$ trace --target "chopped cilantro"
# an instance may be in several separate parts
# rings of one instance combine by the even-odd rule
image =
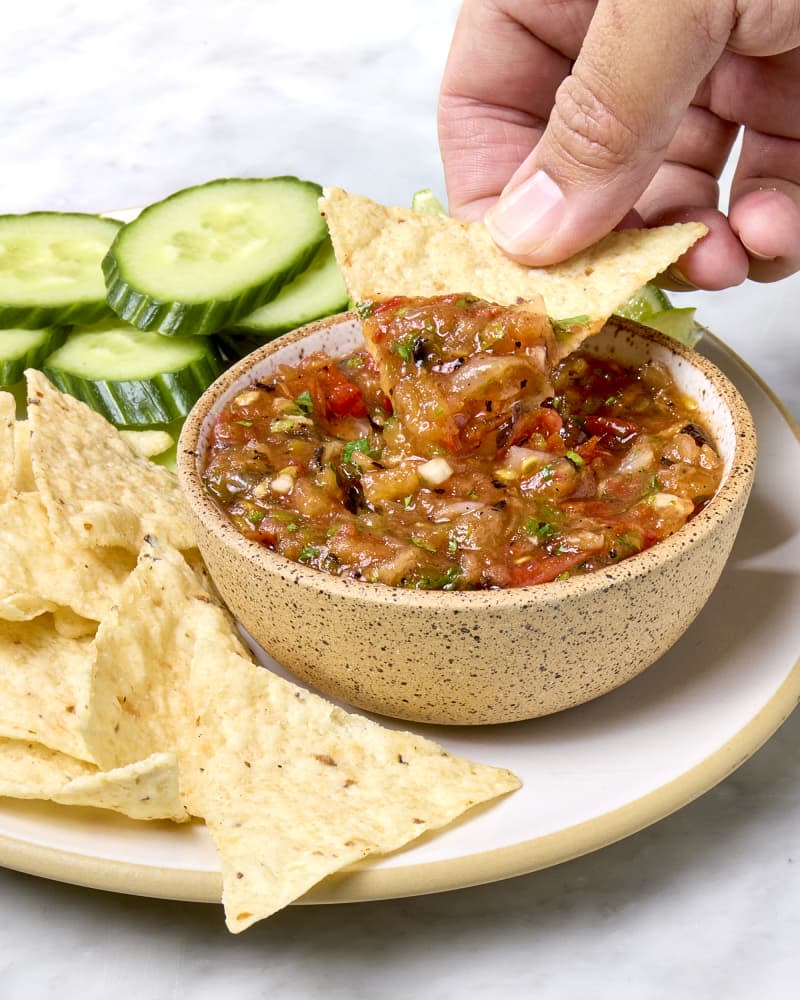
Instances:
[[[295,402],[297,406],[303,413],[308,414],[312,412],[314,404],[313,399],[309,390],[305,390],[296,398]]]
[[[527,534],[538,538],[544,540],[551,538],[557,534],[557,529],[552,523],[535,518],[531,518],[522,525]]]
[[[413,355],[413,337],[410,335],[395,343],[394,348],[395,352],[406,362],[411,362]]]
[[[320,556],[320,550],[312,545],[304,545],[298,556],[299,561],[304,562],[308,562],[312,561]]]
[[[380,454],[380,451],[372,449],[369,438],[362,437],[357,439],[348,441],[345,444],[342,453],[342,461],[345,463],[352,463],[354,453],[358,452],[374,458]]]
[[[365,319],[371,316],[375,307],[375,303],[370,301],[356,303],[355,308],[360,318]]]
[[[266,514],[264,511],[257,510],[253,510],[246,511],[245,518],[249,523],[256,525],[260,523],[265,518]]]

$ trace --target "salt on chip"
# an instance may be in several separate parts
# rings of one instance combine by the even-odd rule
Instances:
[[[612,232],[590,248],[555,266],[530,268],[513,261],[498,248],[483,224],[396,207],[388,207],[338,188],[328,188],[320,201],[320,210],[327,220],[336,256],[349,296],[358,303],[395,296],[428,296],[464,292],[505,306],[542,296],[549,316],[556,320],[587,318],[584,332],[596,332],[631,295],[675,261],[708,231],[702,223],[685,223],[649,229],[630,229]]]
[[[386,729],[361,716],[351,714],[267,671],[243,654],[234,637],[206,636],[199,626],[190,687],[197,724],[195,753],[202,770],[198,776],[200,804],[220,858],[223,875],[223,901],[229,930],[239,932],[298,898],[323,878],[372,853],[396,850],[425,832],[446,825],[477,804],[516,789],[520,783],[510,772],[449,755],[441,746],[414,734]]]
[[[145,535],[153,534],[179,549],[189,549],[195,544],[176,477],[169,471],[136,454],[110,423],[79,400],[60,392],[39,371],[29,370],[26,374],[28,390],[28,410],[31,435],[31,462],[36,485],[56,530],[68,531],[86,544],[126,547],[138,553]]]
[[[90,762],[96,762],[81,732],[81,717],[87,705],[91,667],[95,655],[92,637],[71,638],[57,633],[51,614],[42,614],[30,621],[14,622],[0,620],[0,736],[14,739],[35,740],[50,748]]]
[[[60,804],[108,809],[138,820],[167,820],[182,822],[189,818],[179,796],[177,758],[171,753],[157,754],[122,768],[104,772],[88,763],[32,742],[0,739],[0,795],[25,799],[47,799]]]
[[[53,532],[48,514],[39,495],[35,493],[20,493],[0,505],[0,618],[23,618],[59,608],[69,609],[76,615],[99,622],[116,602],[120,588],[135,564],[135,557],[125,549],[90,547],[71,539],[57,538]],[[12,613],[22,607],[29,613],[19,615]]]
[[[16,400],[10,393],[0,391],[0,503],[13,495],[15,491],[15,446],[14,437],[16,418]]]

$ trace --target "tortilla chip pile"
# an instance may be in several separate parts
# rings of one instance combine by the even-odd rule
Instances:
[[[16,421],[13,398],[0,392],[0,795],[111,809],[140,820],[203,818],[221,858],[226,923],[236,933],[290,903],[327,875],[373,853],[395,850],[425,832],[445,825],[476,804],[515,789],[520,783],[509,772],[460,759],[414,734],[389,730],[345,711],[257,666],[216,596],[197,552],[174,475],[139,456],[123,436],[79,401],[59,393],[39,372],[28,372],[28,420]]]
[[[549,316],[556,321],[580,320],[580,339],[599,330],[617,309],[644,285],[667,268],[708,231],[702,223],[685,223],[647,229],[630,229],[613,232],[589,248],[562,263],[544,268],[528,268],[510,259],[496,246],[484,224],[386,206],[338,188],[327,188],[319,206],[327,221],[337,260],[351,300],[365,302],[396,296],[435,296],[448,293],[468,293],[504,306],[543,298]],[[564,355],[578,346],[578,341],[565,345]]]

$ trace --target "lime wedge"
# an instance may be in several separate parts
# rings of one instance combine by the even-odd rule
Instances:
[[[647,319],[661,312],[672,308],[671,303],[665,292],[654,284],[646,284],[620,307],[616,310],[617,314],[635,321],[645,323]]]
[[[615,312],[620,315],[656,329],[665,334],[691,347],[695,346],[702,336],[702,329],[694,320],[695,308],[674,308],[664,291],[655,285],[647,283]]]
[[[694,320],[695,308],[672,308],[665,310],[650,317],[645,321],[645,325],[652,327],[690,347],[694,347],[702,337],[702,328]]]

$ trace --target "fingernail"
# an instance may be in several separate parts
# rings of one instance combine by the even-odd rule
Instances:
[[[749,256],[755,260],[768,262],[776,260],[778,257],[765,255],[753,249],[740,237],[740,241]]]
[[[565,198],[558,186],[544,171],[539,170],[521,184],[504,194],[486,215],[484,221],[491,235],[501,248],[510,253],[521,255],[533,252],[555,233],[563,217],[565,208]]]
[[[675,282],[683,285],[688,289],[695,289],[696,285],[688,279],[678,267],[674,264],[667,267],[667,275]]]

